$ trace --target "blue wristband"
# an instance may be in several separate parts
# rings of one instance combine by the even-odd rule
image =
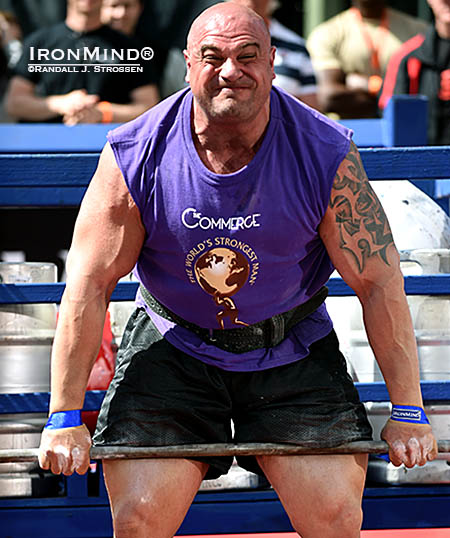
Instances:
[[[81,426],[83,424],[81,418],[81,410],[67,410],[69,411],[64,411],[52,413],[49,418],[46,424],[45,429],[57,429]]]
[[[404,405],[392,405],[391,420],[410,423],[423,424],[430,424],[427,418],[424,410],[420,407]]]

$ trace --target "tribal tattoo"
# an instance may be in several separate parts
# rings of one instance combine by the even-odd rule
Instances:
[[[356,146],[352,143],[351,148],[346,158],[347,168],[342,174],[340,170],[336,175],[331,193],[330,206],[335,212],[336,218],[340,231],[340,247],[351,253],[355,259],[360,273],[364,270],[368,258],[377,255],[382,259],[385,264],[389,265],[386,253],[387,247],[393,243],[393,237],[384,211],[367,178]]]

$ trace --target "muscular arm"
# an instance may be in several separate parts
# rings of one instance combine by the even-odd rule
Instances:
[[[102,152],[97,170],[85,195],[75,227],[72,245],[68,257],[66,287],[61,304],[59,319],[52,354],[52,393],[50,407],[51,412],[82,407],[89,374],[98,352],[101,341],[105,316],[110,296],[118,280],[131,271],[138,257],[144,238],[144,231],[138,210],[131,198],[119,169],[116,164],[111,148],[108,144]]]
[[[52,351],[51,370],[51,390],[50,413],[82,408],[89,375],[100,347],[106,311],[111,294],[119,278],[129,273],[135,264],[142,246],[145,234],[138,209],[133,202],[114,158],[111,148],[107,144],[102,153],[97,170],[84,197],[76,223],[72,245],[68,256],[66,287],[62,300],[56,334]],[[50,430],[43,430],[39,459],[41,466],[56,473],[70,474],[75,470],[81,473],[87,470],[89,462],[90,436],[85,426]]]
[[[392,404],[423,406],[421,394],[417,351],[413,327],[403,285],[403,277],[400,269],[399,256],[394,243],[388,221],[381,205],[372,189],[365,173],[356,147],[352,144],[351,149],[339,168],[332,188],[329,206],[319,229],[321,237],[337,270],[356,293],[362,305],[365,326],[369,341],[386,382]],[[384,432],[384,438],[391,444],[391,460],[398,465],[403,462],[409,466],[426,461],[428,456],[431,460],[435,452],[430,426],[389,422],[388,430]],[[420,442],[422,452],[417,454],[409,446],[411,440]]]
[[[339,69],[316,70],[318,82],[318,97],[320,109],[326,113],[331,112],[337,113],[343,118],[352,118],[375,117],[377,110],[377,101],[376,96],[369,94],[367,90],[360,88],[355,88],[349,87],[346,83],[346,78],[344,72]]]

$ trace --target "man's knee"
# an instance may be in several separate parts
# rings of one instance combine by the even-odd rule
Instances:
[[[358,536],[362,523],[362,513],[361,504],[359,500],[344,497],[331,500],[333,501],[324,502],[315,513],[302,513],[290,515],[291,522],[296,531],[302,536],[306,537],[313,536],[320,536],[324,538],[347,538]]]
[[[143,537],[162,538],[171,538],[172,534],[172,529],[164,529],[164,518],[162,513],[157,508],[151,499],[127,499],[122,502],[117,503],[113,510],[114,538],[139,538]]]

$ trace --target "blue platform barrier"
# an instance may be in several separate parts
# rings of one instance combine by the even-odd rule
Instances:
[[[97,164],[99,153],[59,154],[0,154],[0,205],[4,207],[44,207],[78,206]],[[370,180],[402,179],[431,181],[450,177],[449,163],[450,159],[450,148],[445,146],[426,147],[426,155],[422,147],[360,149],[363,164]]]
[[[26,154],[31,161],[40,154],[53,154],[56,161],[63,154],[94,153],[93,160],[105,144],[107,132],[117,126],[117,124],[78,125],[71,127],[60,124],[0,124],[0,154],[9,156],[11,166],[17,167],[17,173],[26,172],[12,157],[23,159]],[[354,131],[353,139],[359,148],[392,147],[414,147],[426,145],[428,99],[424,96],[396,95],[391,98],[381,119],[370,119],[340,120],[341,123]],[[434,199],[448,212],[448,202],[441,199],[450,187],[447,182],[442,182],[437,190],[434,180],[424,181],[413,180],[414,184]],[[60,199],[53,197],[56,206],[78,205],[80,197],[78,187],[74,186],[72,192],[59,190],[59,185],[55,185],[56,194],[61,193]],[[46,206],[45,200],[46,190],[53,187],[48,185],[40,191],[34,191],[35,197],[32,203],[36,206]],[[23,206],[27,204],[17,198],[18,205]],[[74,175],[84,171],[76,169],[72,171]],[[61,165],[61,173],[65,176],[65,171]],[[26,180],[21,187],[27,188]],[[77,161],[73,161],[74,166],[77,167]],[[6,189],[3,194],[8,197]]]
[[[76,153],[99,152],[105,143],[107,132],[117,126],[117,124],[86,124],[69,127],[62,124],[35,123],[37,124],[0,124],[0,152],[5,153],[33,154],[40,153]],[[421,146],[426,144],[427,107],[428,99],[423,96],[396,95],[391,98],[385,110],[382,118],[374,119],[343,120],[339,121],[354,131],[354,141],[358,147],[382,147]]]
[[[381,119],[366,119],[340,120],[341,123],[354,131],[354,142],[359,148],[368,147],[378,147],[423,146],[427,145],[428,98],[424,96],[396,95],[390,99]]]

